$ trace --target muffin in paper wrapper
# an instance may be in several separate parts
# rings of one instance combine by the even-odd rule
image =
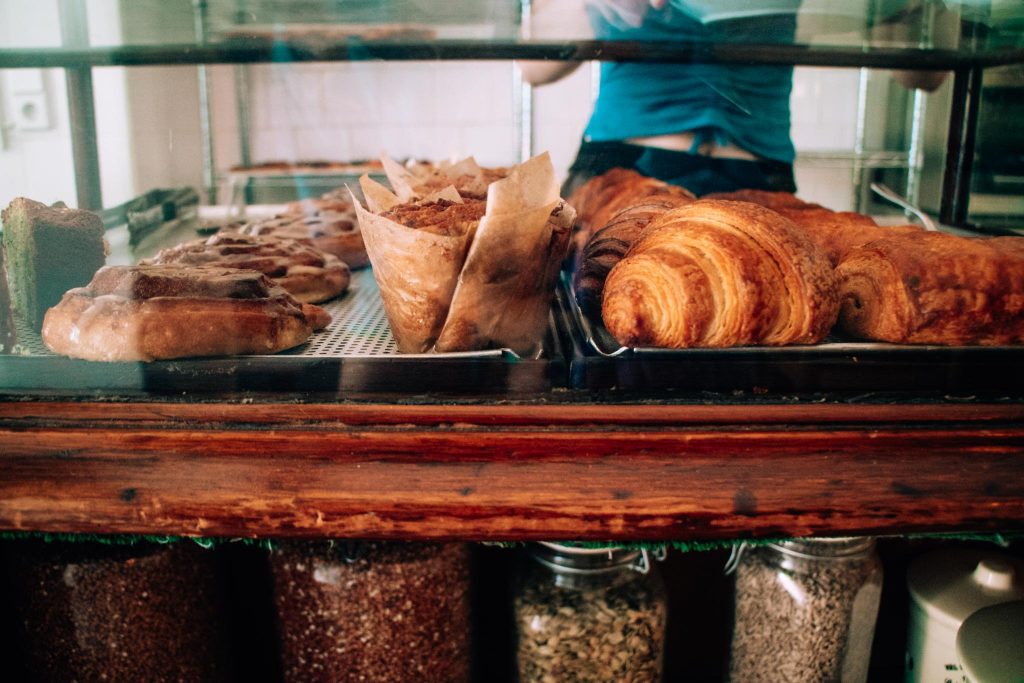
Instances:
[[[504,347],[524,355],[537,351],[546,326],[550,302],[561,262],[565,256],[576,212],[559,197],[557,180],[546,152],[510,170],[507,177],[489,184],[485,211],[479,222],[448,227],[444,234],[408,227],[380,214],[403,205],[402,199],[367,177],[360,180],[370,210],[356,204],[358,217],[389,322],[401,353],[468,351]],[[439,211],[462,200],[452,186],[406,203],[408,209],[436,207]],[[417,195],[415,184],[405,183]]]

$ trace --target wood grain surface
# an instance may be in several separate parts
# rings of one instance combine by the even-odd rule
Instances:
[[[100,403],[0,402],[0,529],[56,532],[139,533],[245,537],[351,537],[497,540],[556,539],[708,539],[933,531],[1006,531],[1024,528],[1024,406],[1011,404],[840,405],[445,405]]]

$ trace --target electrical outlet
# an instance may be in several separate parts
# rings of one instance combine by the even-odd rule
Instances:
[[[12,123],[15,128],[24,131],[39,131],[51,128],[51,120],[47,97],[45,92],[38,92],[34,93],[19,93],[11,95]]]

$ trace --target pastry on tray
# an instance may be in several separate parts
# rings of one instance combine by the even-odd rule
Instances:
[[[334,298],[346,290],[351,278],[349,267],[333,255],[325,253],[308,242],[272,236],[254,236],[222,231],[208,238],[189,241],[160,251],[153,257],[142,262],[148,264],[208,265],[221,267],[253,269],[262,273],[281,286],[301,302],[316,303]]]
[[[898,343],[948,345],[989,345],[1018,344],[1024,342],[1024,237],[976,238],[917,230],[883,236],[850,251],[837,268],[841,309],[839,324],[842,330],[859,338]]]
[[[571,194],[568,200],[577,212],[579,234],[575,241],[581,248],[590,237],[592,233],[609,222],[615,214],[651,195],[672,195],[685,199],[694,200],[695,196],[686,189],[651,177],[645,176],[631,169],[614,168],[602,174],[593,177]]]
[[[146,361],[184,357],[274,353],[303,343],[315,329],[321,329],[331,321],[327,313],[317,306],[301,303],[257,271],[197,265],[141,265],[137,266],[108,266],[100,269],[85,287],[71,289],[46,315],[42,333],[43,342],[55,353],[82,359],[100,361]]]
[[[582,250],[573,277],[573,293],[578,304],[585,313],[593,317],[599,317],[605,281],[610,270],[623,258],[630,247],[646,230],[654,219],[671,209],[690,204],[693,200],[675,193],[648,195],[614,216],[609,222],[592,234]]]
[[[329,209],[323,208],[310,213],[288,213],[268,219],[251,222],[238,228],[239,233],[252,236],[270,236],[309,241],[317,248],[338,258],[352,269],[365,267],[369,261],[353,205],[350,200],[346,200],[347,206],[343,207],[337,202],[332,203],[336,208]]]
[[[748,202],[701,200],[667,212],[657,218],[610,273],[605,283],[602,311],[605,326],[623,346],[676,348],[760,345],[814,344],[822,339],[834,325],[839,305],[833,270],[822,248],[780,214]]]
[[[37,332],[41,327],[45,312],[59,301],[66,290],[86,284],[97,270],[104,265],[106,254],[103,224],[98,215],[89,211],[68,208],[61,204],[52,207],[26,198],[15,198],[2,213],[3,237],[8,282],[14,311]]]
[[[853,212],[835,211],[800,199],[791,193],[756,190],[740,190],[734,192],[708,194],[705,198],[747,201],[773,210],[785,216],[802,229],[826,251],[833,265],[837,265],[849,251],[875,239],[893,234],[916,234],[924,228],[910,225],[881,227],[869,216]]]
[[[507,347],[519,353],[531,353],[537,349],[544,331],[560,263],[565,254],[575,212],[560,198],[550,159],[545,153],[509,170],[508,177],[489,184],[486,201],[464,197],[451,185],[431,195],[407,202],[366,176],[360,180],[369,210],[357,204],[357,213],[391,328],[401,352],[462,351]]]

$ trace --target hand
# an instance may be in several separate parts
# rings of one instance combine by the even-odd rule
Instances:
[[[641,26],[647,13],[651,9],[660,10],[667,4],[668,0],[586,0],[587,6],[598,12],[609,24],[617,28],[637,28]]]

